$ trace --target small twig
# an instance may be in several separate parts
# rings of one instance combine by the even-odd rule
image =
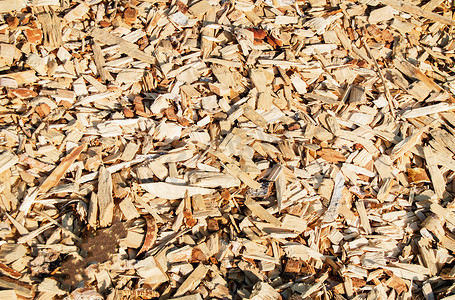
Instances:
[[[388,102],[391,114],[395,119],[396,115],[394,109],[393,100],[389,90],[386,84],[386,82],[379,65],[376,60],[373,56],[369,47],[365,39],[362,39],[364,47],[368,55],[372,60],[377,70],[377,72],[383,84],[384,88],[385,96]]]

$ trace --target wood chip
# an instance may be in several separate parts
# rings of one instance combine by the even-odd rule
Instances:
[[[453,1],[332,0],[196,1],[0,0],[0,196],[0,275],[1,299],[230,299],[397,299],[432,298],[450,299],[454,294],[455,162],[455,54]]]
[[[99,170],[98,185],[98,192],[97,196],[99,209],[98,210],[100,227],[104,227],[109,226],[112,222],[113,217],[114,203],[112,194],[113,190],[111,173],[103,166]]]
[[[151,248],[152,248],[157,238],[157,226],[153,216],[146,216],[144,217],[146,221],[147,229],[144,241],[138,253],[138,255],[149,250]]]

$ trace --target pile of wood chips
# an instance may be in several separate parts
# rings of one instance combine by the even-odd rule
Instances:
[[[455,299],[455,104],[455,51],[453,2],[440,0],[310,0],[306,1],[280,0],[112,0],[0,0],[0,299],[253,299]]]

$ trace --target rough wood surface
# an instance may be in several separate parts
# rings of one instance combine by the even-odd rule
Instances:
[[[98,205],[99,223],[100,227],[104,227],[108,226],[112,223],[114,206],[113,193],[112,179],[111,174],[103,165],[99,170],[98,185],[98,190],[97,199]]]
[[[114,0],[0,0],[0,299],[176,299],[187,300],[230,299],[453,299],[455,294],[455,138],[455,81],[454,0],[306,0],[221,1],[217,0]]]

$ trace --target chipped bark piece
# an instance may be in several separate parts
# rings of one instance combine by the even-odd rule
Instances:
[[[26,7],[27,5],[26,1],[20,0],[15,1],[7,0],[1,0],[0,3],[0,13],[10,12],[18,10],[20,10]]]
[[[265,198],[271,195],[272,193],[273,186],[273,182],[268,181],[260,182],[261,186],[259,189],[254,189],[250,187],[249,188],[247,192],[249,196],[254,197],[258,197]]]
[[[447,103],[442,103],[438,104],[409,110],[404,113],[403,113],[402,117],[405,118],[415,118],[431,114],[434,114],[447,111],[455,108],[455,106],[452,105]]]
[[[98,199],[96,194],[94,193],[92,193],[90,199],[87,215],[87,223],[88,223],[90,227],[95,228],[97,227],[98,213]]]
[[[408,177],[408,181],[411,183],[417,183],[415,184],[422,183],[430,183],[430,178],[429,178],[427,173],[426,173],[425,169],[419,168],[409,168],[407,169]]]
[[[137,261],[134,265],[137,273],[149,284],[159,284],[168,281],[168,278],[161,268],[156,260],[152,255],[142,260]]]
[[[144,217],[146,221],[146,226],[147,226],[145,238],[143,243],[138,253],[139,256],[142,253],[147,251],[152,248],[157,238],[157,229],[158,231],[157,225],[153,216],[144,216]]]
[[[42,13],[38,15],[38,19],[42,26],[44,39],[43,44],[46,46],[52,47],[54,48],[62,46],[62,37],[61,22],[59,17],[53,13]]]
[[[286,181],[284,171],[284,167],[278,176],[275,182],[276,194],[278,205],[278,209],[280,212],[283,208],[283,203],[285,200],[285,195],[284,195],[286,188]]]
[[[114,206],[114,203],[112,195],[112,189],[113,191],[111,174],[104,166],[100,167],[98,182],[98,192],[97,196],[98,202],[98,207],[99,223],[100,227],[105,227],[109,226],[112,222]]]
[[[393,182],[393,178],[389,177],[383,181],[383,182],[379,190],[377,195],[377,199],[381,201],[386,201],[388,197],[392,187]]]
[[[17,300],[17,295],[14,290],[11,290],[7,289],[9,290],[4,290],[0,291],[0,298],[4,299]]]
[[[247,104],[244,104],[243,106],[242,104],[243,114],[254,123],[260,127],[264,127],[267,126],[267,121],[258,113]]]
[[[301,260],[297,260],[289,259],[286,264],[286,266],[284,272],[287,273],[300,273],[302,266],[302,262]]]
[[[219,226],[218,221],[216,219],[212,219],[212,218],[207,220],[207,227],[209,231],[218,231],[220,227]]]
[[[385,284],[389,286],[397,291],[398,295],[402,294],[402,293],[407,291],[408,288],[407,287],[406,283],[400,278],[392,274],[392,276],[387,280]]]
[[[119,204],[119,207],[126,219],[129,220],[135,219],[140,217],[140,215],[133,203],[131,197],[127,196],[129,197],[125,197]]]
[[[268,33],[264,30],[259,28],[248,28],[246,29],[254,33],[254,39],[257,40],[264,40],[266,38],[267,34]]]
[[[119,173],[114,173],[116,174],[112,174],[112,180],[114,196],[118,198],[123,198],[128,194],[129,190],[126,185],[126,184]]]
[[[82,2],[67,13],[65,14],[64,19],[68,22],[72,22],[78,19],[80,19],[89,11],[90,7],[89,5],[83,2]]]
[[[137,48],[134,44],[129,42],[124,39],[109,33],[105,29],[96,28],[91,33],[92,37],[107,45],[118,45],[121,52],[133,58],[137,59],[146,63],[155,64],[155,58],[143,52]]]
[[[134,200],[138,203],[149,213],[153,216],[156,222],[160,223],[164,223],[163,219],[160,217],[156,211],[157,210],[153,208],[148,204],[140,197],[136,195],[134,195]]]
[[[129,24],[134,23],[135,19],[136,20],[138,13],[139,12],[135,9],[130,7],[128,7],[124,12],[123,16],[125,20],[126,23]]]
[[[271,214],[268,211],[255,201],[253,200],[249,197],[248,196],[246,202],[245,200],[245,204],[253,213],[253,214],[257,216],[261,219],[270,223],[275,226],[281,226],[281,222]]]
[[[197,187],[172,184],[161,182],[156,182],[152,183],[144,183],[139,185],[153,196],[171,200],[184,198],[186,192],[188,192],[189,196],[193,196],[197,194],[205,195],[213,192],[213,189]]]
[[[13,63],[14,59],[16,56],[16,48],[14,45],[8,44],[0,43],[0,66],[1,66],[5,65],[3,64],[10,65]]]
[[[258,300],[264,300],[268,299],[272,300],[277,300],[281,299],[281,295],[271,286],[268,284],[264,282],[259,282],[254,285],[253,290],[251,294],[249,299]]]
[[[428,126],[424,127],[394,146],[390,155],[392,162],[401,157],[419,142],[421,138],[421,136],[428,128]]]
[[[42,41],[43,37],[43,33],[41,29],[35,28],[37,29],[27,29],[25,30],[25,34],[27,38],[27,41],[33,44],[38,44]]]
[[[432,203],[430,207],[432,212],[436,214],[439,217],[445,220],[453,225],[455,225],[455,213],[443,207],[436,203]]]
[[[192,5],[188,8],[188,12],[193,15],[197,17],[199,17],[203,15],[210,10],[212,6],[211,7],[210,3],[204,0],[202,0]]]
[[[140,147],[140,145],[133,143],[128,143],[125,148],[120,159],[126,161],[130,161],[133,159]]]
[[[149,168],[153,173],[153,174],[161,180],[163,181],[168,175],[168,169],[161,163],[157,161],[153,161],[146,164],[145,163],[145,167]]]
[[[3,244],[0,249],[0,258],[5,264],[9,264],[15,261],[26,254],[28,252],[27,251],[24,245],[14,244]]]
[[[131,109],[125,108],[123,111],[124,114],[126,118],[132,118],[134,117],[134,113]]]
[[[49,191],[53,187],[58,184],[58,183],[63,177],[71,165],[79,156],[86,147],[86,143],[81,145],[73,149],[70,154],[63,158],[59,165],[54,170],[45,180],[39,187],[39,191],[42,193]]]
[[[214,188],[219,187],[226,188],[235,187],[240,185],[240,180],[228,174],[221,173],[217,172],[210,172],[196,171],[191,173],[188,177],[189,183],[194,186],[210,188]]]
[[[434,190],[437,195],[439,199],[442,199],[444,194],[445,188],[445,182],[440,170],[439,169],[430,146],[426,146],[423,148],[424,152],[425,158],[427,162],[431,180]]]
[[[22,275],[22,274],[2,263],[0,263],[0,273],[2,273],[2,274],[10,277],[14,279],[19,279]]]
[[[4,172],[12,167],[17,163],[19,162],[19,158],[13,153],[7,150],[5,150],[0,153],[0,174]]]
[[[439,14],[426,11],[419,7],[414,5],[409,4],[404,1],[381,0],[382,3],[388,5],[397,9],[411,14],[415,14],[422,17],[448,25],[455,26],[455,21],[440,15]]]
[[[228,172],[233,176],[237,177],[239,179],[244,183],[250,187],[254,189],[258,189],[261,188],[261,184],[254,180],[249,175],[233,164],[227,164],[225,167]]]
[[[187,291],[192,290],[196,287],[198,286],[201,281],[205,277],[209,270],[207,267],[205,267],[201,262],[196,269],[191,273],[177,290],[174,295],[174,297],[178,297],[184,295]]]
[[[329,206],[325,214],[324,213],[324,217],[323,221],[328,223],[333,222],[333,220],[337,217],[340,204],[341,203],[339,203],[342,198],[342,192],[345,187],[345,182],[343,176],[341,172],[337,172],[335,179],[335,183],[330,202]]]
[[[41,104],[35,108],[35,110],[41,118],[43,118],[47,116],[51,112],[51,108],[45,103],[43,103]]]
[[[37,93],[32,90],[23,88],[18,88],[20,89],[12,89],[10,92],[15,96],[22,99],[25,98],[29,98],[38,96],[37,95]]]
[[[133,101],[133,102],[135,109],[135,113],[140,116],[145,117],[150,117],[153,115],[149,112],[147,112],[145,108],[141,97],[137,96],[136,96]]]
[[[101,48],[97,42],[94,42],[92,46],[93,52],[93,59],[94,59],[97,70],[100,75],[102,81],[105,82],[108,80],[113,80],[112,76],[108,72],[105,67],[105,60],[102,54],[102,52]]]
[[[372,232],[372,230],[368,219],[367,212],[365,208],[364,202],[361,200],[360,200],[356,202],[356,207],[360,217],[361,223],[363,228],[367,234],[371,234]]]
[[[334,163],[342,162],[346,161],[346,159],[339,151],[327,148],[322,148],[324,149],[321,149],[316,152],[317,154],[318,155],[325,160],[331,162],[336,162]]]
[[[8,24],[12,29],[17,27],[19,24],[19,19],[16,17],[10,17],[6,19],[6,20]]]
[[[32,285],[27,283],[23,282],[4,276],[0,276],[0,287],[7,289],[13,289],[16,294],[21,297],[28,298],[33,298],[35,294],[35,292]]]
[[[39,79],[36,75],[34,70],[28,70],[26,71],[18,72],[5,74],[1,74],[0,77],[5,77],[9,78],[14,79],[17,85],[28,84],[30,84],[35,82]]]
[[[384,7],[377,9],[373,10],[370,14],[368,19],[369,23],[374,24],[392,19],[396,13],[396,10],[389,6],[384,6]]]

